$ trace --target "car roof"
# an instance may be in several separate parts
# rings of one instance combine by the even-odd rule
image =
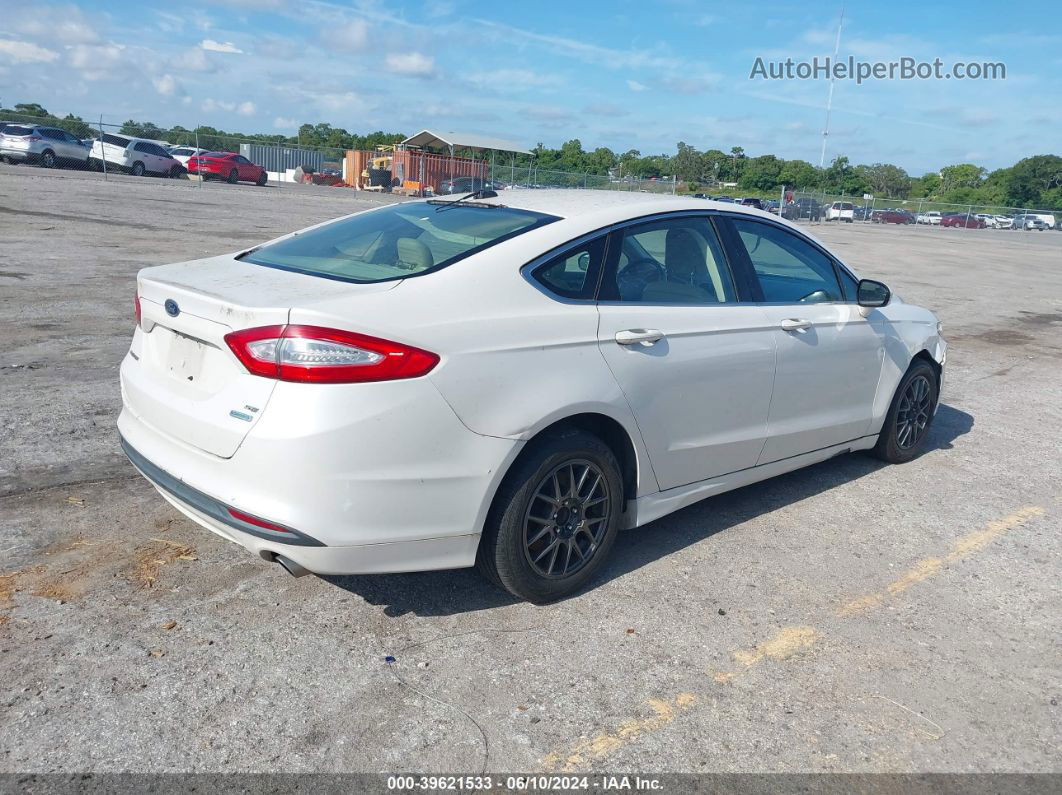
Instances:
[[[476,199],[476,203],[485,203],[503,205],[508,207],[553,215],[563,218],[575,218],[587,216],[614,216],[618,219],[671,211],[717,209],[731,213],[741,213],[778,220],[776,216],[739,204],[674,195],[610,190],[570,189],[514,189],[498,192],[496,197]],[[436,201],[458,200],[440,197]]]

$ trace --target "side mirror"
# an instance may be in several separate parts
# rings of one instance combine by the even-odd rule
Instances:
[[[857,286],[857,302],[859,306],[873,308],[886,306],[889,302],[891,298],[891,290],[884,284],[875,280],[865,279],[861,279]]]

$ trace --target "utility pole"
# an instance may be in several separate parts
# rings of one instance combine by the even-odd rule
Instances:
[[[834,81],[832,68],[829,82],[828,97],[826,109],[825,126],[822,135],[822,147],[820,157],[820,170],[824,165],[829,128],[835,79]],[[833,64],[837,60],[845,10],[843,5],[842,7],[835,42],[835,48],[833,58]]]

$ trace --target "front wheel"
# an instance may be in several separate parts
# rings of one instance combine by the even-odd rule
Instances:
[[[486,577],[521,599],[540,604],[562,599],[583,587],[603,565],[618,534],[619,516],[623,507],[623,484],[619,466],[611,449],[596,437],[575,429],[533,442],[497,492],[477,554],[477,567]]]
[[[256,181],[256,185],[261,187],[267,185],[268,176],[266,172],[262,172]]]
[[[938,397],[938,381],[936,372],[928,363],[918,358],[908,370],[898,386],[873,452],[875,456],[889,463],[905,463],[917,457],[923,450],[936,409]]]

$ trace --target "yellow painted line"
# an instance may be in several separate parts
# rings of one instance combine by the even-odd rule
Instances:
[[[654,714],[650,717],[629,719],[621,723],[615,731],[610,733],[602,733],[578,743],[569,751],[565,753],[554,752],[546,755],[543,760],[543,764],[548,771],[559,770],[570,772],[589,762],[605,757],[620,748],[631,743],[647,733],[658,731],[673,721],[676,716],[690,708],[698,700],[696,695],[687,692],[679,694],[674,700],[651,699],[646,703]]]
[[[938,574],[948,564],[983,550],[993,541],[1022,524],[1045,513],[1044,507],[1027,506],[1001,519],[987,523],[983,528],[961,537],[954,542],[950,551],[942,557],[925,558],[880,591],[867,594],[844,604],[837,613],[844,618],[882,605],[887,599],[899,596],[912,587]],[[628,745],[645,735],[665,728],[678,715],[692,707],[698,700],[696,694],[684,692],[672,699],[651,699],[646,703],[654,715],[625,720],[613,732],[603,732],[581,741],[566,752],[551,752],[542,759],[545,770],[569,772],[582,768],[588,763],[599,760]],[[735,671],[717,671],[708,673],[717,684],[728,684],[765,660],[785,661],[813,647],[821,637],[818,630],[810,626],[783,627],[767,640],[750,649],[735,651],[732,656],[741,667]]]
[[[767,658],[774,660],[784,660],[809,647],[814,643],[818,635],[814,628],[805,626],[793,626],[782,629],[769,639],[750,650],[734,652],[734,658],[748,668]]]
[[[989,522],[983,528],[961,537],[954,542],[950,551],[942,557],[925,558],[887,586],[883,591],[867,594],[844,604],[838,609],[838,616],[848,617],[879,606],[890,597],[898,596],[913,586],[926,580],[941,572],[946,564],[952,563],[982,550],[999,537],[1029,521],[1044,514],[1046,510],[1039,506],[1027,506],[1001,519]]]

